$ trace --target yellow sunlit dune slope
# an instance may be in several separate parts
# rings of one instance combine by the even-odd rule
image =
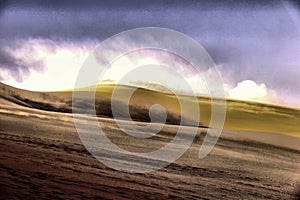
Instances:
[[[276,133],[300,137],[300,110],[296,108],[291,108],[274,105],[235,100],[226,100],[227,106],[227,110],[224,128],[226,129]],[[176,96],[170,93],[164,93],[141,88],[136,88],[129,86],[119,85],[118,90],[120,93],[118,101],[121,102],[120,106],[128,106],[123,102],[122,93],[127,94],[129,90],[136,89],[130,100],[130,109],[133,120],[148,121],[149,119],[147,113],[148,109],[154,104],[160,104],[166,108],[167,112],[170,117],[168,123],[179,124],[180,108],[177,97],[188,103],[193,99],[185,95]],[[1,97],[22,105],[45,110],[64,112],[72,112],[72,91],[48,92],[34,92],[22,90],[5,85],[1,83],[0,92]],[[102,84],[97,87],[96,91],[96,108],[99,112],[101,116],[107,117],[111,117],[110,106],[110,100],[116,85],[108,84]],[[211,114],[211,99],[206,97],[197,97],[200,111],[200,120],[199,125],[209,126]],[[84,92],[91,92],[94,87],[88,87],[77,90]],[[186,109],[194,109],[192,106]]]

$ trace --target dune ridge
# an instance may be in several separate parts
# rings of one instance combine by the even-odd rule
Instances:
[[[291,108],[252,102],[233,100],[226,100],[227,106],[227,114],[224,128],[231,130],[258,131],[272,133],[277,133],[296,137],[300,137],[300,110]],[[166,108],[167,114],[167,118],[166,123],[171,124],[180,124],[181,115],[179,103],[175,95],[165,92],[160,92],[142,88],[136,88],[132,86],[105,84],[101,84],[96,89],[95,103],[97,116],[112,118],[111,103],[110,105],[112,93],[115,87],[126,92],[128,89],[136,89],[129,103],[129,107],[131,118],[135,121],[150,122],[149,111],[152,104],[160,104]],[[68,113],[72,113],[72,91],[46,92],[36,92],[19,89],[0,83],[0,97],[23,106],[43,110]],[[208,127],[211,116],[211,99],[207,97],[198,97],[198,101],[200,112],[200,122],[198,122],[200,127]],[[123,109],[126,105],[122,99],[115,99],[119,105],[117,111],[120,118],[127,119]],[[192,100],[187,95],[181,95],[177,97],[188,102]],[[81,89],[82,92],[90,92],[95,88],[90,87]],[[158,111],[154,120],[159,118],[160,113]],[[85,106],[83,101],[82,107]],[[194,109],[192,107],[188,109]]]

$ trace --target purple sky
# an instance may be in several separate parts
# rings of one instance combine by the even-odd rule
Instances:
[[[61,3],[54,3],[50,1],[41,1],[11,2],[1,1],[0,6],[0,81],[14,79],[20,83],[30,76],[32,71],[42,72],[46,70],[44,60],[31,58],[16,57],[12,52],[21,48],[25,41],[37,39],[47,44],[48,52],[55,51],[62,43],[66,46],[93,48],[94,45],[110,36],[129,29],[148,26],[171,28],[184,33],[193,38],[204,46],[215,62],[219,66],[225,80],[234,87],[239,83],[246,80],[251,80],[258,84],[264,84],[270,90],[275,91],[280,98],[288,105],[300,106],[300,79],[300,8],[298,3],[285,1],[248,1],[228,1],[224,3],[217,1],[155,1],[150,4],[145,1],[136,1],[126,2],[110,0],[106,2],[92,1],[58,1]]]

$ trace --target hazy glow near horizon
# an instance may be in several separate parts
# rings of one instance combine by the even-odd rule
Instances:
[[[44,70],[39,71],[31,70],[26,78],[20,82],[16,81],[11,75],[2,70],[0,75],[6,77],[6,79],[3,83],[19,88],[38,91],[53,91],[73,88],[78,73],[83,63],[93,46],[91,45],[85,48],[81,48],[71,45],[60,45],[51,50],[47,47],[47,43],[38,40],[28,43],[24,43],[23,47],[16,51],[16,55],[29,55],[29,52],[35,58],[43,61],[44,65]],[[147,56],[143,56],[139,53],[121,57],[107,70],[102,80],[107,80],[118,81],[127,73],[136,67],[141,66],[161,63],[163,59],[164,65],[175,66],[179,72],[187,74],[187,80],[195,92],[200,95],[210,95],[202,80],[185,71],[186,67],[181,63],[177,61],[169,55],[160,54],[147,54]],[[243,80],[234,85],[225,82],[224,85],[225,92],[228,98],[244,100],[255,101],[292,106],[300,106],[287,103],[277,95],[275,91],[269,90],[264,82],[259,84],[252,80]],[[184,92],[185,89],[176,84],[176,79],[179,77],[174,77],[174,74],[169,73],[165,70],[161,70],[166,80],[164,83],[158,83],[168,88],[170,88],[176,91]],[[132,80],[127,84],[137,84],[143,82],[153,83],[149,80],[140,80],[139,80],[138,76],[136,80]],[[209,72],[203,72],[204,76],[209,77]],[[33,45],[30,49],[27,45]]]
[[[67,45],[56,46],[52,49],[47,48],[49,44],[39,40],[32,40],[29,42],[23,44],[22,48],[18,49],[13,53],[16,55],[29,55],[35,59],[42,62],[44,65],[42,70],[37,70],[31,69],[27,77],[25,77],[23,81],[18,81],[11,75],[7,73],[3,70],[1,73],[5,74],[6,80],[2,82],[4,83],[18,88],[36,91],[52,91],[70,89],[74,87],[75,80],[77,76],[79,70],[82,64],[86,58],[89,52],[90,51],[84,48],[79,48]]]

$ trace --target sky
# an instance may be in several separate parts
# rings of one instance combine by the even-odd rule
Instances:
[[[94,48],[102,41],[114,35],[126,30],[143,27],[160,27],[172,29],[181,32],[194,39],[205,48],[216,64],[222,76],[226,93],[229,98],[259,101],[300,107],[300,5],[295,1],[209,1],[128,1],[63,1],[30,1],[1,1],[0,6],[0,81],[7,84],[23,89],[44,91],[66,89],[73,87],[78,73],[84,61]],[[130,68],[130,61],[125,64],[122,60],[118,63],[124,68],[116,67],[109,72],[106,79],[116,79],[123,69]],[[198,86],[199,82],[195,81],[190,77],[191,82]],[[132,80],[139,84],[141,80]],[[171,82],[168,87],[176,85]]]

